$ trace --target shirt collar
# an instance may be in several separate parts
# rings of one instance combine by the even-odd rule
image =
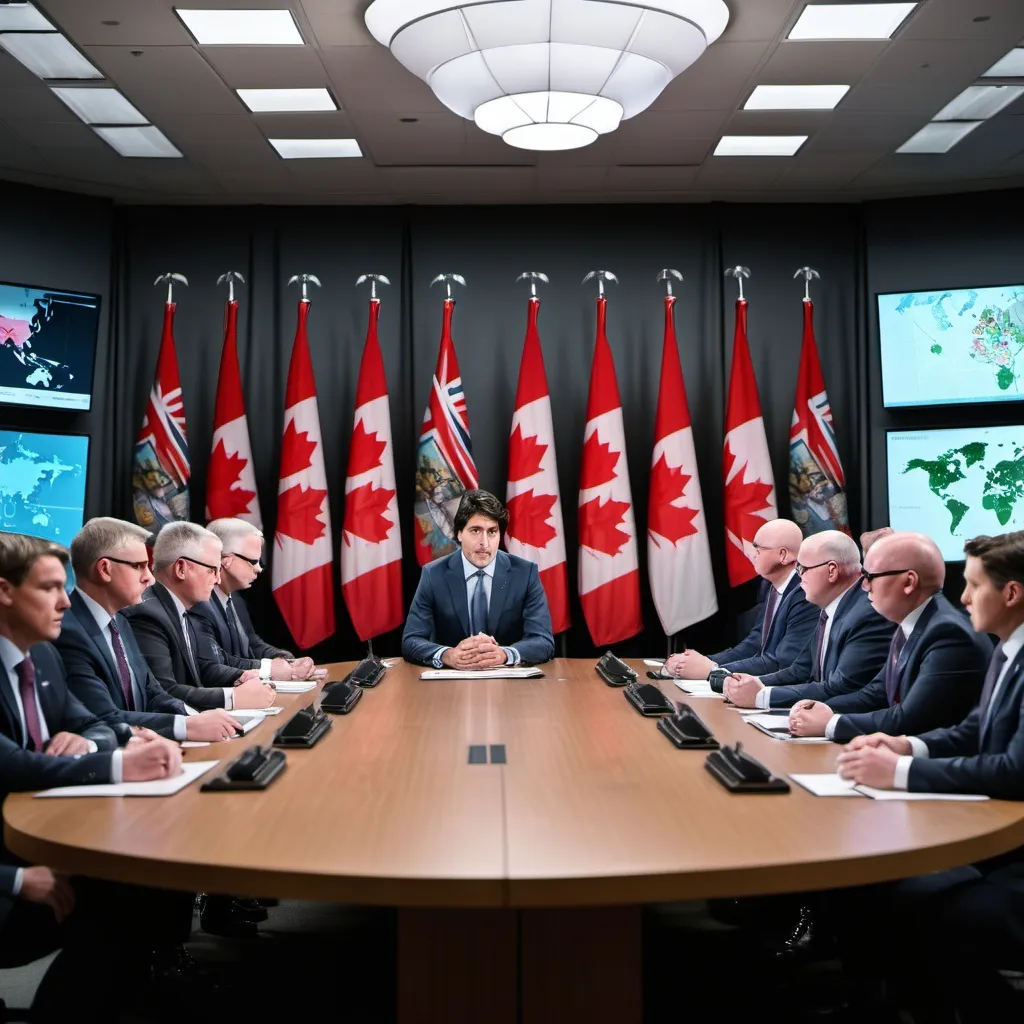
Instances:
[[[166,588],[171,597],[177,610],[179,619],[183,618],[188,610],[180,599],[170,588]]]
[[[900,624],[906,638],[909,639],[917,623],[923,614],[926,608],[931,604],[934,599],[934,595],[927,600],[908,614]]]
[[[478,571],[478,567],[469,561],[466,557],[464,553],[461,553],[464,579],[468,579]],[[497,554],[496,554],[489,564],[483,568],[483,572],[493,579]]]
[[[1024,646],[1024,623],[1015,629],[1004,643],[1002,649],[1007,659],[1007,664],[1011,664]]]
[[[833,599],[824,609],[828,619],[830,622],[834,616],[839,604],[849,591],[855,586],[860,586],[860,580],[853,583],[845,590]]]
[[[6,637],[0,635],[0,660],[9,675],[14,673],[17,665],[28,656],[19,649]]]
[[[75,591],[83,601],[93,617],[101,631],[105,630],[111,621],[112,617],[96,600],[79,588],[75,587]]]
[[[797,572],[794,568],[785,578],[785,579],[777,583],[772,584],[780,596],[783,596],[792,579]]]

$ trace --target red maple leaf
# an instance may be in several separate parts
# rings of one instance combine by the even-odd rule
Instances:
[[[538,443],[536,434],[524,438],[522,432],[521,425],[517,425],[510,441],[510,448],[508,478],[510,482],[522,480],[534,475],[541,470],[542,457],[548,445]]]
[[[279,496],[277,531],[305,544],[311,544],[324,535],[326,524],[319,519],[321,507],[328,491],[314,488],[305,488],[300,484],[296,484]]]
[[[556,497],[552,495],[536,495],[532,489],[508,499],[507,504],[509,519],[507,530],[508,536],[522,543],[542,549],[557,536],[557,531],[549,522]]]
[[[582,459],[580,488],[584,490],[604,484],[615,478],[615,469],[621,453],[611,451],[608,443],[601,443],[596,429],[586,441]]]
[[[726,456],[725,475],[728,482],[725,489],[725,521],[727,529],[739,538],[751,541],[758,529],[768,520],[761,512],[768,506],[773,487],[757,478],[749,482],[744,481],[746,463],[730,478],[737,460],[730,445],[726,445]]]
[[[298,432],[295,427],[295,422],[293,418],[288,424],[283,436],[281,454],[280,477],[285,478],[308,468],[311,464],[311,456],[316,447],[317,442],[309,440],[308,432]]]
[[[698,510],[683,506],[670,504],[683,496],[691,476],[683,473],[682,468],[668,466],[664,452],[652,469],[651,501],[648,520],[649,533],[656,534],[674,543],[683,538],[698,533],[693,523]]]
[[[384,488],[374,488],[372,481],[361,486],[353,489],[347,493],[344,520],[344,530],[371,543],[377,543],[386,539],[394,523],[383,515],[396,491]],[[349,538],[345,536],[346,545],[350,543]]]
[[[578,519],[580,541],[584,546],[611,556],[616,555],[631,538],[629,534],[618,529],[625,513],[630,508],[629,503],[610,499],[602,505],[599,496],[580,506]]]
[[[348,475],[353,477],[377,467],[381,465],[381,457],[386,447],[386,442],[378,440],[377,432],[369,433],[364,429],[363,420],[358,420],[352,435],[349,453]]]
[[[248,460],[235,453],[229,456],[226,451],[223,439],[220,439],[212,452],[209,466],[208,479],[216,481],[218,485],[207,494],[207,504],[209,508],[209,519],[235,517],[250,511],[250,503],[256,493],[241,487],[231,487],[235,482],[240,481],[242,471]]]

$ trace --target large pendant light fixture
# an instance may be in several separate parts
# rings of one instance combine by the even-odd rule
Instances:
[[[589,145],[601,134],[615,130],[621,120],[642,112],[657,98],[670,81],[697,60],[726,27],[730,12],[722,0],[425,0],[373,0],[364,16],[369,30],[404,66],[425,81],[445,106],[516,147],[533,150],[563,150]]]

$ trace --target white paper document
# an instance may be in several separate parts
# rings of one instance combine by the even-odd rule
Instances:
[[[648,658],[643,659],[644,666],[645,665],[651,668],[661,668],[664,664],[663,660]]]
[[[675,679],[675,685],[690,696],[724,700],[724,695],[716,692],[712,689],[710,683],[705,680],[691,680]]]
[[[857,791],[854,781],[841,778],[837,773],[823,773],[819,774],[789,774],[790,779],[817,796],[835,796],[840,797],[861,796],[866,795]]]
[[[435,680],[489,678],[513,678],[518,679],[543,677],[543,671],[536,667],[513,666],[484,670],[463,670],[445,669],[437,670],[431,669],[420,673],[420,680]]]
[[[35,797],[101,797],[124,796],[168,796],[178,792],[217,765],[219,760],[184,762],[182,772],[175,777],[141,782],[128,782],[117,784],[106,784],[60,787],[38,792]]]
[[[858,791],[876,800],[887,801],[898,800],[921,801],[956,801],[967,802],[986,801],[990,799],[988,796],[979,794],[948,794],[924,792],[910,792],[902,790],[883,790],[865,786],[857,786]]]
[[[278,693],[295,694],[308,692],[316,687],[316,681],[288,681],[268,680]]]
[[[794,736],[789,733],[788,717],[777,716],[762,714],[745,716],[744,721],[752,725],[760,731],[775,739],[796,744],[823,744],[833,742],[824,736],[818,737],[814,736],[808,737]]]

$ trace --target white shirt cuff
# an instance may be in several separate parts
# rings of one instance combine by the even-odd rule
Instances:
[[[23,882],[24,868],[17,868],[15,873],[12,890],[12,896],[16,898],[20,895]]]
[[[173,736],[176,741],[182,741],[187,739],[187,725],[186,716],[175,715],[173,723]]]
[[[913,755],[905,755],[899,757],[895,765],[893,783],[893,789],[906,791],[908,788],[908,783],[910,767],[914,759]]]
[[[120,784],[123,780],[123,749],[116,749],[112,755],[110,768],[111,776],[111,782],[114,784]]]
[[[260,660],[259,673],[259,678],[262,680],[268,680],[272,678],[272,659],[264,658]]]
[[[88,753],[94,753],[98,752],[98,746],[95,741],[87,740],[88,748]]]
[[[506,655],[506,666],[517,666],[520,662],[520,654],[514,647],[503,647],[502,649]]]
[[[911,756],[926,758],[930,756],[928,748],[925,742],[917,736],[908,736],[907,738],[911,748]]]
[[[765,687],[756,693],[755,698],[755,707],[761,709],[770,709],[770,695],[772,687]]]
[[[434,653],[432,660],[433,668],[440,669],[444,667],[443,658],[443,654],[451,648],[447,646],[440,646]]]
[[[825,729],[825,737],[830,740],[834,739],[834,734],[841,716],[838,714],[834,714],[827,723]]]
[[[234,706],[233,688],[224,688],[225,703],[224,707],[228,710],[232,710]]]

